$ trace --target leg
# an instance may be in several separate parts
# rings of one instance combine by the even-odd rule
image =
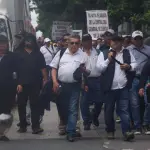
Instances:
[[[82,93],[82,95],[80,103],[82,117],[84,122],[85,130],[89,130],[90,129],[91,119],[89,105],[88,92],[87,92],[83,90]]]
[[[117,101],[117,105],[118,113],[121,119],[121,125],[123,134],[130,131],[131,130],[130,128],[130,124],[129,109],[129,92],[127,88],[125,88],[120,90],[119,89],[117,96],[118,94],[117,98],[118,96]]]
[[[40,117],[39,106],[40,108],[39,103],[39,97],[41,86],[39,85],[30,85],[30,91],[29,98],[31,111],[31,115],[32,127],[33,130],[38,129],[40,128],[39,117]]]
[[[25,129],[26,129],[27,124],[26,119],[26,106],[28,98],[28,87],[24,86],[23,87],[23,91],[22,92],[18,94],[18,109],[20,124],[20,128]]]
[[[95,102],[93,112],[91,113],[93,113],[92,117],[93,121],[93,124],[98,127],[99,125],[99,120],[98,119],[102,109],[103,103],[104,102]]]
[[[141,129],[141,125],[140,112],[140,105],[139,101],[138,90],[139,80],[135,78],[132,85],[132,89],[130,91],[130,98],[131,110],[132,116],[136,130],[137,130]]]
[[[80,94],[80,87],[77,83],[77,85],[73,85],[71,95],[69,109],[68,114],[68,118],[67,131],[68,135],[72,137],[76,134],[76,126],[78,118],[78,106]]]
[[[115,102],[115,93],[117,92],[113,91],[109,91],[111,92],[107,93],[106,97],[104,103],[105,101],[105,109],[104,113],[105,117],[106,131],[109,133],[114,133],[115,131],[115,125],[114,116]]]

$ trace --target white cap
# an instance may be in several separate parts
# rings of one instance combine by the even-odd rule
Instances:
[[[52,41],[48,38],[45,38],[44,41],[44,43],[50,42]]]
[[[97,41],[97,38],[92,38],[93,41]]]
[[[106,31],[112,34],[115,34],[115,31],[112,29],[109,29]]]
[[[134,38],[138,36],[142,37],[143,39],[143,33],[142,32],[137,30],[138,31],[134,31],[132,34],[132,38]]]

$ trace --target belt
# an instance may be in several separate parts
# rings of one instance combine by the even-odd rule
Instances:
[[[100,79],[100,75],[99,77],[88,77],[89,81],[91,79]]]

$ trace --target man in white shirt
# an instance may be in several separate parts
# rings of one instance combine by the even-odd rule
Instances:
[[[44,41],[44,46],[42,46],[40,50],[42,54],[43,54],[46,62],[46,64],[48,67],[51,62],[54,56],[54,51],[52,49],[50,44],[51,40],[49,38],[45,38]]]
[[[99,126],[99,123],[98,118],[101,111],[101,108],[103,104],[102,99],[102,94],[100,82],[100,77],[101,73],[100,72],[96,67],[96,65],[98,57],[98,53],[95,48],[92,48],[92,38],[90,34],[84,34],[82,38],[82,44],[84,53],[87,55],[88,59],[86,66],[86,69],[91,71],[90,75],[85,80],[84,86],[82,94],[82,99],[80,105],[81,105],[81,109],[82,117],[84,121],[84,130],[90,130],[90,127],[93,119],[93,123],[95,126]],[[91,114],[89,109],[90,105],[91,102],[95,106],[93,110],[92,118],[91,119]]]
[[[131,132],[130,125],[129,104],[129,90],[132,84],[132,72],[130,71],[134,71],[136,67],[136,63],[135,59],[131,53],[128,50],[122,49],[123,40],[122,38],[118,36],[113,36],[111,42],[111,46],[113,50],[111,50],[108,54],[108,59],[104,60],[104,58],[103,53],[100,53],[97,63],[97,67],[103,74],[103,79],[102,83],[103,85],[103,89],[106,95],[105,96],[105,101],[104,99],[105,107],[105,116],[106,130],[110,139],[114,138],[115,127],[114,114],[115,104],[116,102],[118,111],[117,109],[118,114],[121,119],[121,123],[122,131],[124,137],[126,141],[130,141],[134,138],[134,134]]]
[[[71,142],[75,140],[76,131],[76,127],[78,116],[78,106],[80,94],[81,83],[75,79],[74,74],[78,67],[79,68],[81,64],[85,64],[87,60],[86,59],[84,52],[79,48],[80,46],[80,37],[78,36],[70,36],[69,40],[68,41],[68,47],[61,58],[60,60],[60,52],[58,52],[52,61],[50,65],[52,69],[53,91],[56,93],[60,92],[60,93],[57,105],[61,105],[59,112],[60,118],[62,118],[64,122],[67,127],[66,129],[67,133],[67,140]]]

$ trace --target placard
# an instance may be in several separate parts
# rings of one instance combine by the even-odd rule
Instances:
[[[108,11],[106,10],[89,10],[91,11],[86,11],[87,19],[87,29],[88,33],[93,37],[91,38],[96,38],[96,39],[101,37],[102,34],[109,29],[108,13]]]

